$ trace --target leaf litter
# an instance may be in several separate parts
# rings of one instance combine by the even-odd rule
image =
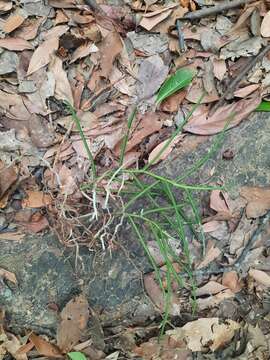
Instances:
[[[239,124],[269,98],[269,54],[265,53],[240,80],[230,94],[225,94],[227,85],[241,73],[241,65],[267,47],[270,21],[269,1],[252,1],[209,18],[203,17],[194,22],[188,19],[189,15],[219,5],[220,1],[201,1],[185,0],[165,6],[156,1],[134,1],[124,6],[100,4],[99,14],[81,1],[27,1],[20,6],[15,2],[1,0],[0,4],[1,22],[0,56],[1,92],[0,197],[1,207],[8,215],[9,226],[0,237],[12,241],[21,241],[24,232],[37,233],[53,225],[46,214],[54,209],[55,203],[66,201],[70,204],[83,202],[84,196],[79,186],[89,179],[90,164],[84,144],[66,111],[64,100],[74,105],[81,118],[89,147],[94,155],[99,174],[112,169],[116,169],[121,152],[121,142],[127,131],[127,118],[132,106],[139,103],[140,113],[136,115],[129,132],[124,160],[125,166],[151,163],[166,144],[172,129],[178,126],[179,112],[196,108],[183,128],[184,134],[177,135],[156,162],[162,161],[174,153],[175,148],[180,148],[194,136],[214,135]],[[206,216],[203,220],[203,230],[210,236],[203,259],[194,261],[195,272],[227,261],[230,265],[240,256],[260,220],[270,210],[269,189],[254,186],[241,188],[242,203],[237,208],[225,192],[214,190],[210,197]],[[209,314],[208,318],[200,318],[168,332],[160,345],[155,337],[133,349],[135,353],[150,359],[152,355],[164,358],[187,358],[193,351],[214,351],[226,347],[243,325],[229,319],[223,322]],[[34,346],[40,355],[57,357],[72,350],[82,342],[90,315],[88,301],[79,295],[61,311],[56,343],[32,333],[27,344],[22,344],[20,339],[2,329],[0,355],[9,353],[16,359],[27,359],[27,354]],[[258,295],[270,285],[269,269],[259,268],[259,262],[263,263],[263,244],[256,242],[251,250],[241,274],[228,268],[222,275],[203,276],[196,291],[199,311],[212,309],[224,301],[234,299],[235,294],[244,290],[246,281],[252,281]],[[145,290],[160,313],[165,312],[166,305],[154,275],[144,277]],[[184,295],[173,290],[171,316],[178,316],[186,299]],[[16,274],[0,268],[0,280],[17,284]],[[11,205],[15,193],[20,190],[24,194],[20,202],[20,212],[15,213]],[[43,170],[42,181],[33,180],[31,172],[36,166]],[[250,327],[250,347],[256,336],[262,339],[264,335]],[[228,239],[225,251],[216,239]],[[16,352],[23,346],[27,346],[27,352],[20,354]]]

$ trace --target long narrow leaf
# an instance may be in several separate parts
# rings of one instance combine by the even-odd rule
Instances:
[[[270,101],[262,101],[258,107],[257,107],[255,111],[260,112],[270,112]]]
[[[180,90],[184,88],[191,83],[192,80],[195,75],[195,72],[187,68],[183,68],[178,70],[171,76],[166,80],[159,90],[156,102],[160,103],[165,99]]]

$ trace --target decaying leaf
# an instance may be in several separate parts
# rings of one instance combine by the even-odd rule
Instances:
[[[233,337],[236,330],[240,329],[240,325],[236,322],[229,319],[223,322],[218,318],[201,318],[199,319],[188,323],[181,328],[177,328],[166,332],[172,339],[177,340],[180,338],[184,338],[186,340],[188,348],[194,352],[201,351],[205,348],[210,348],[213,352],[227,344]]]
[[[77,344],[81,337],[87,325],[89,317],[89,307],[87,299],[83,295],[79,295],[73,299],[68,302],[64,308],[61,313],[61,321],[58,327],[57,332],[57,344],[61,350],[65,353],[70,351],[73,347],[73,346]]]
[[[171,152],[176,145],[176,144],[182,140],[183,136],[182,134],[175,137],[170,143],[169,142],[169,138],[161,143],[154,148],[149,155],[148,162],[152,164],[155,164],[162,160],[164,160]],[[169,145],[166,147],[166,146],[169,143]]]
[[[0,39],[0,47],[10,50],[15,51],[21,51],[29,49],[32,50],[33,48],[33,46],[26,40],[25,39],[12,37],[13,38],[8,38]]]
[[[17,284],[17,282],[16,275],[13,273],[4,269],[0,268],[0,277],[2,277],[7,280],[11,281],[13,284]]]
[[[249,275],[250,276],[259,283],[267,287],[270,287],[270,275],[269,275],[265,272],[260,270],[254,269],[250,269],[248,273]]]
[[[206,251],[206,254],[203,260],[198,264],[197,269],[200,269],[205,267],[206,266],[220,255],[221,253],[220,249],[216,247],[215,246],[213,243],[209,242],[208,243]]]
[[[222,284],[227,287],[234,293],[241,291],[242,287],[238,276],[236,272],[237,271],[230,271],[225,273],[224,272],[222,279]]]
[[[26,192],[27,198],[22,201],[22,206],[26,208],[26,207],[31,208],[36,208],[48,206],[52,202],[52,198],[47,194],[42,193],[44,192],[38,191],[33,191],[27,190]]]
[[[64,357],[63,356],[58,348],[54,345],[50,343],[41,337],[33,333],[31,333],[29,337],[29,339],[35,346],[39,354],[47,357],[60,358]]]
[[[119,55],[122,50],[123,47],[121,39],[118,33],[116,32],[110,32],[105,38],[99,48],[100,52],[100,57],[101,76],[107,78],[109,75],[112,69],[115,58]]]
[[[260,98],[257,94],[250,99],[245,99],[226,105],[222,106],[212,115],[207,118],[208,113],[207,109],[203,114],[197,116],[193,115],[185,126],[184,129],[185,131],[200,135],[208,135],[215,134],[221,132],[224,128],[226,124],[228,129],[237,126],[242,120],[246,119],[251,112],[255,110],[260,103],[261,102]]]
[[[265,15],[261,24],[261,35],[264,37],[270,37],[270,11],[268,11]]]
[[[270,211],[270,188],[266,187],[267,188],[259,187],[242,187],[240,191],[240,195],[245,198],[248,202],[246,209],[246,214],[248,218],[256,218],[264,215],[269,209]]]
[[[56,50],[58,49],[59,43],[59,39],[57,38],[49,38],[49,39],[43,42],[34,52],[31,58],[28,69],[27,74],[28,75],[32,74],[33,73],[43,67],[47,65],[51,61],[51,57]]]

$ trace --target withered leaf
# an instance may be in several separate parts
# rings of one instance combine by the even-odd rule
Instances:
[[[28,41],[21,38],[18,38],[14,37],[12,38],[8,38],[0,39],[0,47],[4,48],[8,50],[17,51],[22,51],[28,49],[33,49],[33,47]]]
[[[101,76],[107,78],[109,75],[112,69],[115,58],[119,55],[122,50],[123,47],[121,39],[118,33],[114,31],[111,31],[105,38],[99,48],[101,59],[100,57]]]

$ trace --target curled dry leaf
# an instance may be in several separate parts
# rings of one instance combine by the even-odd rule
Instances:
[[[166,140],[161,143],[155,147],[149,155],[148,162],[152,164],[155,164],[162,160],[164,160],[171,152],[178,142],[179,142],[183,139],[183,135],[181,134],[175,137],[161,154],[160,153],[168,142],[170,140],[168,139]]]
[[[27,40],[20,38],[12,37],[14,38],[10,38],[0,39],[0,47],[13,51],[21,51],[29,49],[32,50],[33,48],[33,47]]]
[[[198,304],[198,309],[201,310],[209,309],[217,306],[226,299],[233,298],[235,294],[229,289],[226,289],[214,295],[211,295],[205,298],[206,297],[199,298],[198,301],[197,306]]]
[[[31,58],[28,69],[27,74],[28,75],[32,74],[33,73],[41,68],[45,66],[50,62],[52,54],[58,49],[59,43],[59,39],[57,38],[49,38],[49,39],[43,42],[34,52]]]
[[[40,355],[47,356],[45,357],[62,358],[63,356],[60,350],[54,345],[50,343],[41,337],[33,333],[31,333],[29,337],[29,340],[35,345],[36,349]]]
[[[249,275],[250,276],[259,283],[267,287],[270,287],[270,276],[266,273],[263,271],[255,269],[250,269],[248,273]]]
[[[243,187],[240,191],[240,195],[245,198],[248,202],[246,209],[246,214],[248,218],[256,218],[265,215],[268,210],[270,210],[270,188],[268,187],[265,188],[261,187]]]
[[[95,44],[89,43],[87,43],[80,46],[76,49],[72,55],[72,57],[70,63],[72,63],[79,59],[80,59],[87,56],[92,53],[98,52],[99,51]]]
[[[233,337],[236,330],[240,328],[240,324],[234,321],[228,319],[223,322],[218,318],[201,318],[199,319],[188,323],[182,327],[167,331],[166,334],[170,335],[171,338],[175,340],[179,340],[179,337],[185,339],[187,343],[188,348],[194,352],[199,351],[205,350],[205,348],[210,348],[213,352],[227,344]]]
[[[4,269],[0,268],[0,277],[4,278],[4,279],[8,280],[14,284],[16,285],[17,283],[16,275],[13,273]]]
[[[228,204],[228,194],[219,190],[214,190],[211,192],[210,199],[210,207],[217,212],[229,212],[230,210]]]
[[[224,273],[222,279],[222,284],[227,287],[234,293],[241,291],[242,287],[240,282],[239,279],[238,275],[236,271],[231,271]]]
[[[52,55],[52,60],[49,67],[50,70],[54,76],[55,80],[55,91],[54,96],[59,100],[63,100],[68,101],[72,106],[74,102],[71,88],[67,75],[62,66],[62,62],[60,58],[55,55]]]
[[[257,108],[261,101],[260,97],[257,93],[255,97],[254,95],[251,99],[245,99],[229,104],[222,106],[214,112],[215,113],[207,118],[208,113],[206,109],[202,114],[196,116],[193,115],[183,129],[188,132],[200,135],[210,135],[218,133],[222,131],[227,123],[227,128],[231,128],[236,126],[243,120],[248,117],[249,114]]]
[[[261,35],[264,37],[270,37],[270,11],[268,11],[265,15],[261,24]]]
[[[61,320],[57,330],[57,343],[60,349],[65,353],[71,350],[79,341],[83,333],[86,328],[89,317],[89,305],[87,299],[83,295],[79,295],[73,299],[68,302],[65,307],[62,311],[60,316]]]
[[[220,81],[222,81],[226,73],[227,69],[226,65],[225,60],[221,59],[216,59],[215,57],[213,60],[213,72],[215,77]]]

